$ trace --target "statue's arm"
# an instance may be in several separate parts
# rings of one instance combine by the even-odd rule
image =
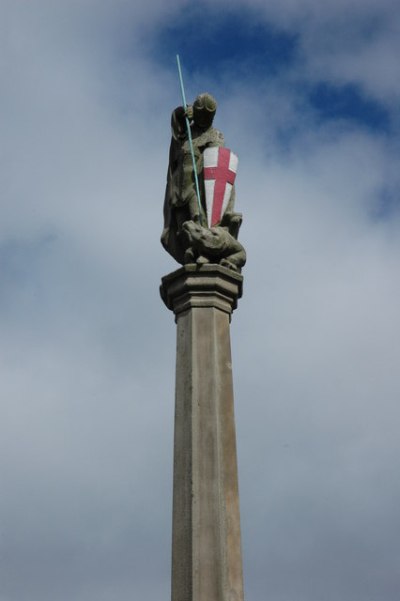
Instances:
[[[187,137],[186,115],[191,122],[193,115],[193,107],[189,104],[186,109],[182,106],[177,107],[172,113],[171,120],[171,126],[172,134],[173,138],[180,141]]]

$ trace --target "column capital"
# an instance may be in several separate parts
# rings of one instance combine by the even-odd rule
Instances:
[[[230,315],[237,306],[237,301],[242,295],[243,276],[236,272],[216,264],[205,264],[200,266],[190,263],[163,277],[160,289],[161,297],[168,309],[172,310],[176,317],[194,307],[214,307]]]

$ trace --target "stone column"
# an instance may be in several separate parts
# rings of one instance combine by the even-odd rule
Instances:
[[[162,278],[161,295],[168,308],[174,311],[177,327],[176,392],[174,454],[172,568],[172,601],[243,601],[243,594],[239,507],[230,335],[230,316],[242,291],[242,276],[219,265],[206,264],[202,266],[187,265]]]

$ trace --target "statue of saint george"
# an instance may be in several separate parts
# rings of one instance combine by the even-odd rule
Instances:
[[[172,131],[164,206],[164,225],[161,241],[165,249],[181,264],[194,263],[202,264],[207,262],[220,263],[237,271],[244,265],[246,259],[244,249],[237,240],[238,233],[242,218],[240,214],[234,212],[235,189],[233,183],[236,173],[229,169],[229,159],[231,155],[237,159],[231,152],[224,148],[225,170],[218,169],[219,165],[218,151],[213,153],[214,166],[205,168],[205,157],[209,148],[222,148],[224,144],[223,134],[212,126],[217,107],[215,99],[208,92],[198,95],[192,105],[177,108],[172,112],[171,123]],[[220,189],[220,205],[211,222],[211,215],[214,191]],[[227,177],[230,172],[230,183],[220,179]],[[229,255],[235,256],[235,260],[230,264]],[[190,129],[191,142],[188,135],[187,125]],[[205,180],[211,181],[211,185],[205,185]],[[213,236],[210,235],[209,229],[213,230]],[[196,165],[197,181],[194,171]],[[192,223],[185,227],[188,221]],[[198,199],[197,189],[200,195]]]

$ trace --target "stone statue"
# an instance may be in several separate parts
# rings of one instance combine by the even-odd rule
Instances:
[[[229,150],[224,147],[223,134],[212,126],[217,107],[215,99],[207,92],[198,96],[192,105],[178,107],[173,111],[171,121],[172,132],[164,207],[164,228],[160,239],[164,247],[180,264],[197,263],[218,263],[236,271],[240,271],[246,260],[245,250],[237,239],[242,219],[241,214],[234,212],[235,189],[234,184],[238,158]],[[186,124],[186,116],[189,121],[200,199],[197,198],[196,185],[193,162]]]
[[[209,228],[203,227],[193,221],[186,221],[183,225],[183,232],[184,232],[194,259],[199,264],[210,262],[216,262],[235,271],[240,271],[246,260],[246,255],[243,246],[229,232],[225,227],[216,226]]]

